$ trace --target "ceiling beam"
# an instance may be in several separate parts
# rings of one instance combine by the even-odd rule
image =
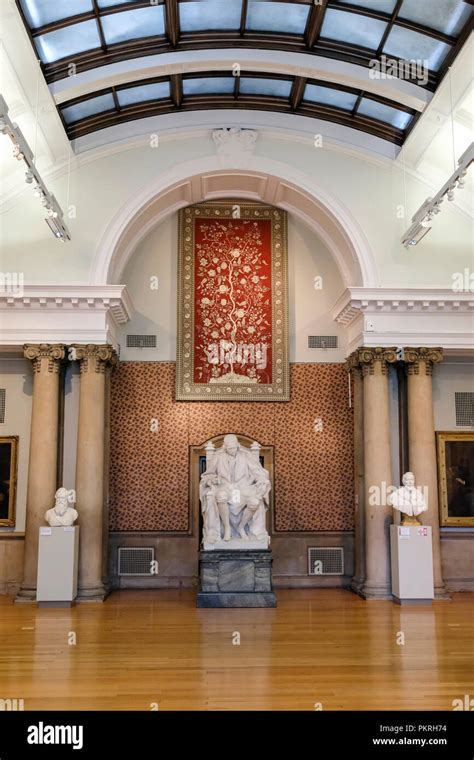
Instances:
[[[93,8],[94,15],[97,27],[102,49],[105,54],[107,51],[107,46],[102,26],[100,18],[99,9],[97,4],[97,0],[92,0]]]
[[[296,110],[299,106],[303,98],[304,92],[306,85],[306,78],[302,77],[295,77],[293,83],[292,88],[290,94],[290,102],[292,110]]]
[[[376,57],[380,56],[382,52],[388,37],[398,16],[403,0],[397,0],[397,2],[392,13],[391,19],[386,28],[383,34],[376,53]]]
[[[176,47],[179,41],[180,34],[179,13],[179,9],[177,0],[165,0],[165,31],[167,38],[172,46]]]
[[[239,33],[241,37],[245,34],[246,28],[247,16],[248,4],[248,0],[242,0],[242,4],[241,17]]]
[[[312,48],[319,37],[326,10],[328,2],[328,0],[321,0],[321,3],[317,4],[313,4],[309,13],[305,31],[304,34],[304,39],[308,48]]]
[[[182,104],[183,97],[182,76],[181,74],[174,74],[170,76],[170,84],[171,98],[175,107],[180,108]]]

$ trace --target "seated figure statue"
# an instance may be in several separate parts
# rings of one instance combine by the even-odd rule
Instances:
[[[269,536],[266,527],[266,509],[268,508],[271,485],[268,471],[259,463],[258,451],[252,451],[241,445],[235,435],[225,435],[222,447],[216,450],[200,480],[200,496],[203,519],[203,544],[215,544],[221,541],[228,542],[234,539],[241,541],[255,541],[264,542],[266,548],[269,543]]]
[[[51,527],[60,527],[62,526],[69,527],[73,525],[79,514],[72,505],[76,502],[76,494],[74,489],[69,490],[63,487],[57,490],[55,496],[55,506],[45,513],[45,519]]]

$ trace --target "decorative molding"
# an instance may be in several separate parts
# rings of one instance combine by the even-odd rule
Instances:
[[[334,320],[347,329],[348,347],[349,354],[361,346],[423,346],[434,349],[441,348],[454,352],[474,350],[474,333],[472,329],[474,309],[474,292],[455,292],[451,289],[433,288],[402,288],[404,289],[350,287],[344,291],[333,308],[332,313]]]
[[[407,374],[412,375],[419,375],[420,363],[424,363],[425,373],[427,375],[432,375],[433,367],[433,363],[440,363],[443,359],[443,348],[433,348],[421,347],[417,348],[409,347],[404,347],[404,358]]]
[[[59,373],[60,365],[65,358],[65,345],[54,345],[43,343],[38,345],[31,344],[27,344],[23,347],[24,357],[33,362],[33,373],[40,373],[44,370],[51,374],[55,374]],[[46,358],[48,361],[41,361]]]
[[[133,313],[133,306],[126,287],[122,285],[24,285],[15,293],[0,293],[0,318],[2,325],[0,340],[0,347],[19,347],[25,344],[48,344],[52,343],[65,344],[77,343],[84,344],[116,344],[116,328],[130,320]]]
[[[360,314],[365,312],[376,314],[394,312],[412,314],[442,311],[458,313],[464,311],[474,312],[474,292],[455,292],[451,289],[409,288],[404,289],[351,287],[346,289],[336,303],[333,309],[333,317],[336,322],[347,326]]]
[[[255,150],[256,142],[258,138],[258,132],[254,130],[232,127],[228,128],[217,129],[212,132],[212,136],[220,162],[225,167],[243,167],[247,166]]]
[[[116,367],[118,363],[118,356],[112,345],[97,345],[93,344],[81,345],[73,344],[70,348],[70,354],[69,358],[72,360],[78,360],[80,364],[80,373],[83,374],[90,372],[104,374],[107,369],[112,369]]]

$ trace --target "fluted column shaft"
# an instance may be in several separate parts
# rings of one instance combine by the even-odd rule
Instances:
[[[24,346],[24,357],[32,361],[34,374],[27,495],[23,581],[16,601],[34,601],[36,597],[39,527],[45,524],[44,516],[46,511],[54,505],[54,498],[57,487],[57,473],[60,365],[65,355],[64,345],[39,344]]]
[[[90,344],[83,346],[76,345],[72,347],[74,352],[73,357],[79,360],[81,373],[80,386],[76,473],[77,508],[79,512],[80,535],[78,600],[89,601],[102,601],[107,594],[107,586],[103,576],[104,524],[104,462],[106,422],[105,418],[106,406],[106,371],[116,363],[116,354],[111,346]]]
[[[366,577],[360,593],[365,599],[392,599],[391,584],[389,538],[389,527],[392,521],[392,509],[387,504],[388,488],[392,482],[389,407],[388,371],[389,363],[394,363],[397,357],[395,348],[363,348],[358,351],[363,378],[364,440],[365,517],[365,539]]]
[[[403,352],[407,371],[408,401],[408,442],[410,471],[415,475],[416,485],[426,488],[428,511],[421,516],[422,522],[432,527],[433,575],[436,598],[447,596],[442,576],[439,521],[437,467],[432,389],[432,373],[434,364],[442,361],[443,353],[441,348],[416,348],[406,347]]]
[[[363,382],[361,369],[358,363],[358,353],[354,352],[347,360],[347,367],[350,374],[352,386],[354,433],[354,546],[355,562],[354,575],[351,582],[351,587],[357,594],[361,591],[365,577],[365,505],[364,482],[364,439],[363,390]]]

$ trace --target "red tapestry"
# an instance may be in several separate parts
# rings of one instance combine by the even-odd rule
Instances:
[[[195,219],[194,277],[195,316],[194,321],[194,383],[216,382],[225,376],[226,382],[239,381],[236,377],[247,378],[247,382],[272,384],[272,309],[271,220],[213,219]]]

